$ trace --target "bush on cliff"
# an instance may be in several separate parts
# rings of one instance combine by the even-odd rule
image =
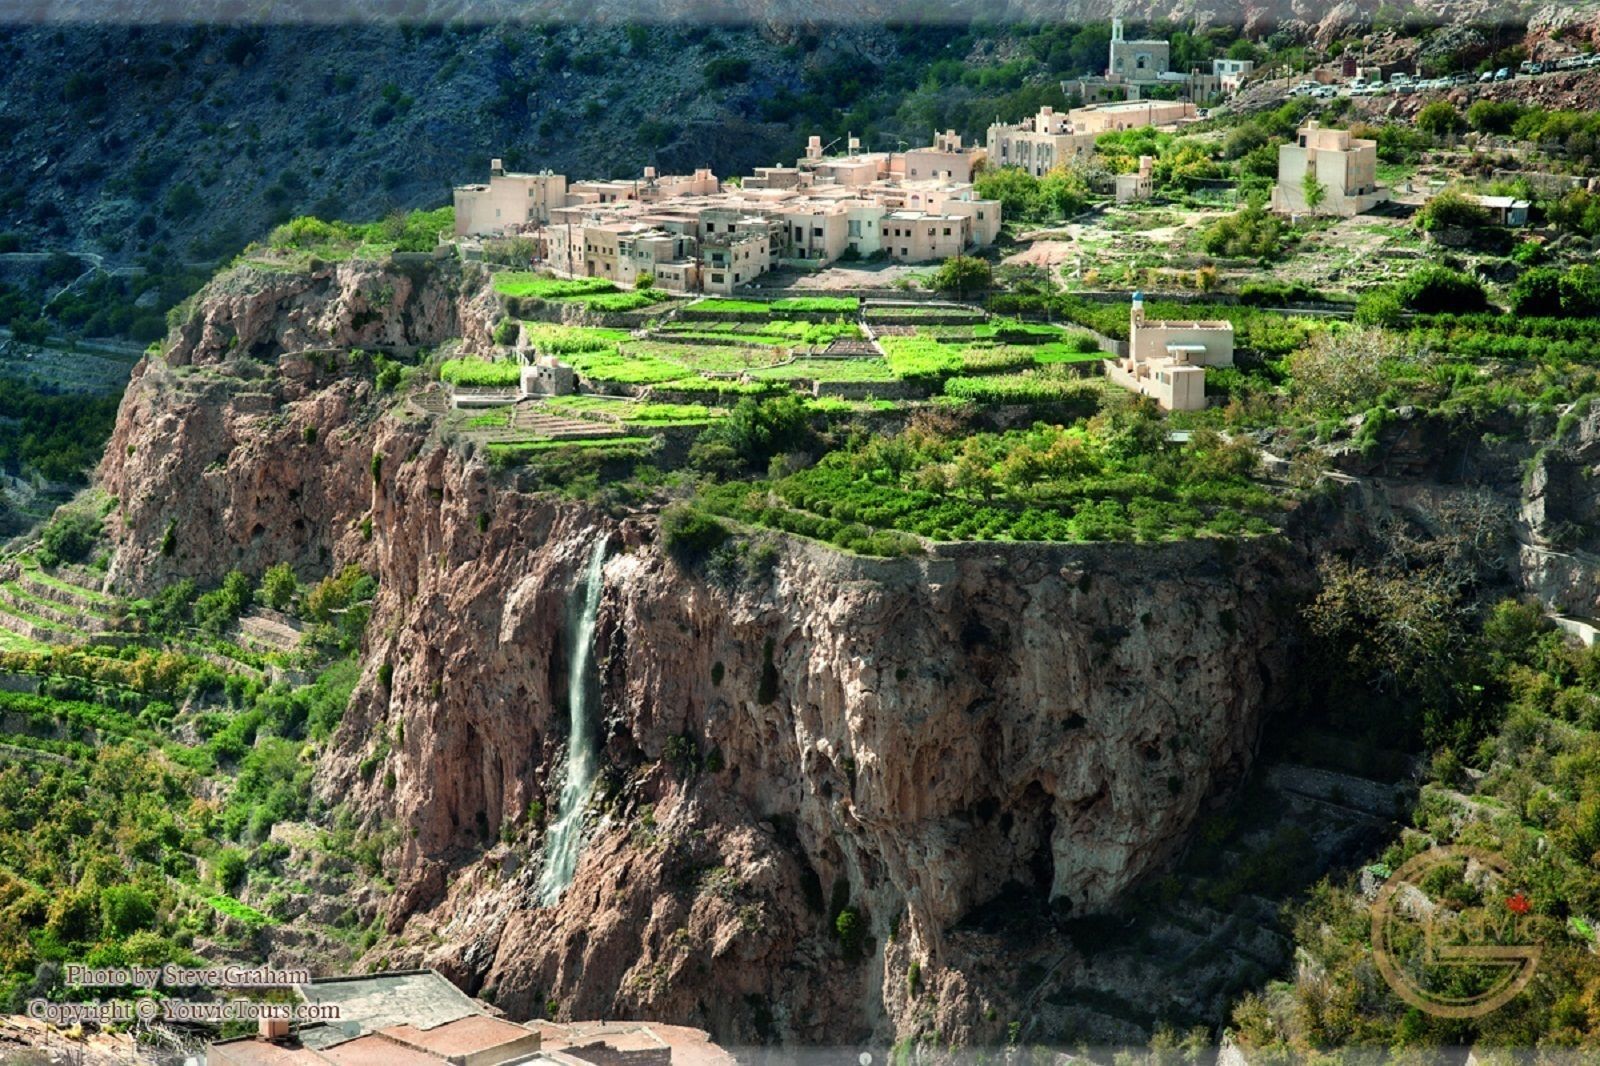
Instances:
[[[101,531],[101,522],[90,515],[77,512],[62,512],[43,530],[36,556],[41,564],[52,567],[64,562],[81,562],[86,559]]]
[[[688,504],[679,503],[668,506],[662,513],[660,527],[664,546],[669,554],[682,565],[690,565],[703,559],[730,537],[730,531],[720,520]]]

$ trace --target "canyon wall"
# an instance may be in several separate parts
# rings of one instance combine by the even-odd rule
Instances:
[[[1244,775],[1274,683],[1287,667],[1286,599],[1305,587],[1304,556],[1276,539],[1151,545],[956,545],[916,559],[870,560],[774,534],[743,534],[712,563],[685,569],[661,548],[654,517],[527,491],[441,431],[411,399],[382,396],[348,359],[295,353],[347,319],[357,294],[394,286],[394,294],[348,343],[432,344],[453,328],[480,339],[493,310],[455,267],[406,289],[381,268],[338,266],[321,279],[253,277],[213,291],[131,384],[101,479],[114,496],[115,582],[132,592],[291,560],[305,579],[355,561],[379,578],[360,684],[335,738],[319,755],[318,792],[344,804],[387,843],[386,936],[367,961],[433,965],[516,1016],[647,1017],[706,1026],[723,1042],[847,1042],[936,1031],[942,1040],[999,1041],[1019,1005],[1000,937],[985,924],[996,908],[1027,913],[1034,933],[1071,950],[1060,923],[1103,907],[1181,847],[1199,812]],[[597,637],[604,766],[575,880],[556,907],[536,906],[543,826],[553,818],[566,733],[567,599],[597,538],[611,543]]]

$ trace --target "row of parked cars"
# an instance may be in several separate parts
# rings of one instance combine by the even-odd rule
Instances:
[[[1542,62],[1524,61],[1515,73],[1506,67],[1477,74],[1465,73],[1420,80],[1403,73],[1394,74],[1388,83],[1357,78],[1344,85],[1319,84],[1313,81],[1303,81],[1290,90],[1289,96],[1303,96],[1315,99],[1329,99],[1340,96],[1365,96],[1405,95],[1421,91],[1438,91],[1460,86],[1508,81],[1519,75],[1534,76],[1550,73],[1600,67],[1600,53],[1595,53]]]
[[[1600,67],[1600,53],[1570,56],[1558,60],[1540,61],[1524,61],[1519,68],[1519,73],[1533,76],[1562,71],[1569,71]]]

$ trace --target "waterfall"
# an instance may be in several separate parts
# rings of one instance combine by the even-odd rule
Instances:
[[[581,610],[569,618],[570,648],[568,678],[569,730],[565,778],[559,798],[558,817],[547,838],[544,867],[538,884],[541,905],[554,906],[574,876],[581,843],[584,815],[597,771],[596,736],[589,705],[593,653],[593,641],[601,595],[607,540],[603,536],[592,549],[581,591]]]

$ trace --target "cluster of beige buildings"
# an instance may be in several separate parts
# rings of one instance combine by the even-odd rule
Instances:
[[[986,156],[993,165],[1018,167],[1040,178],[1054,168],[1087,161],[1093,157],[1097,138],[1102,134],[1147,126],[1168,127],[1193,119],[1197,113],[1194,104],[1184,101],[1140,100],[1080,107],[1063,114],[1046,105],[1034,116],[1016,124],[993,123],[987,131]]]
[[[1152,398],[1166,410],[1200,410],[1206,406],[1205,368],[1234,366],[1234,328],[1229,321],[1180,321],[1146,320],[1142,293],[1134,293],[1130,315],[1130,335],[1127,355],[1105,363],[1106,376],[1115,383]]]
[[[1348,130],[1322,128],[1314,119],[1298,130],[1294,141],[1280,145],[1278,180],[1272,194],[1272,209],[1291,214],[1317,213],[1350,217],[1370,210],[1378,204],[1389,200],[1391,190],[1377,183],[1377,144],[1375,140],[1353,137]],[[1313,208],[1306,196],[1308,177],[1322,187],[1322,201]]]
[[[819,137],[811,137],[805,155],[792,166],[761,167],[741,183],[722,182],[708,169],[685,176],[660,176],[648,167],[640,180],[569,182],[561,174],[511,174],[494,160],[489,182],[455,188],[456,236],[524,234],[536,238],[542,266],[563,274],[606,278],[627,286],[647,274],[669,291],[729,294],[779,265],[823,265],[845,258],[885,257],[910,262],[937,260],[994,243],[1001,225],[1001,203],[976,196],[971,180],[984,150],[965,146],[954,132],[945,132],[930,145],[903,152],[863,153],[856,138],[849,138],[847,155],[829,157]]]

